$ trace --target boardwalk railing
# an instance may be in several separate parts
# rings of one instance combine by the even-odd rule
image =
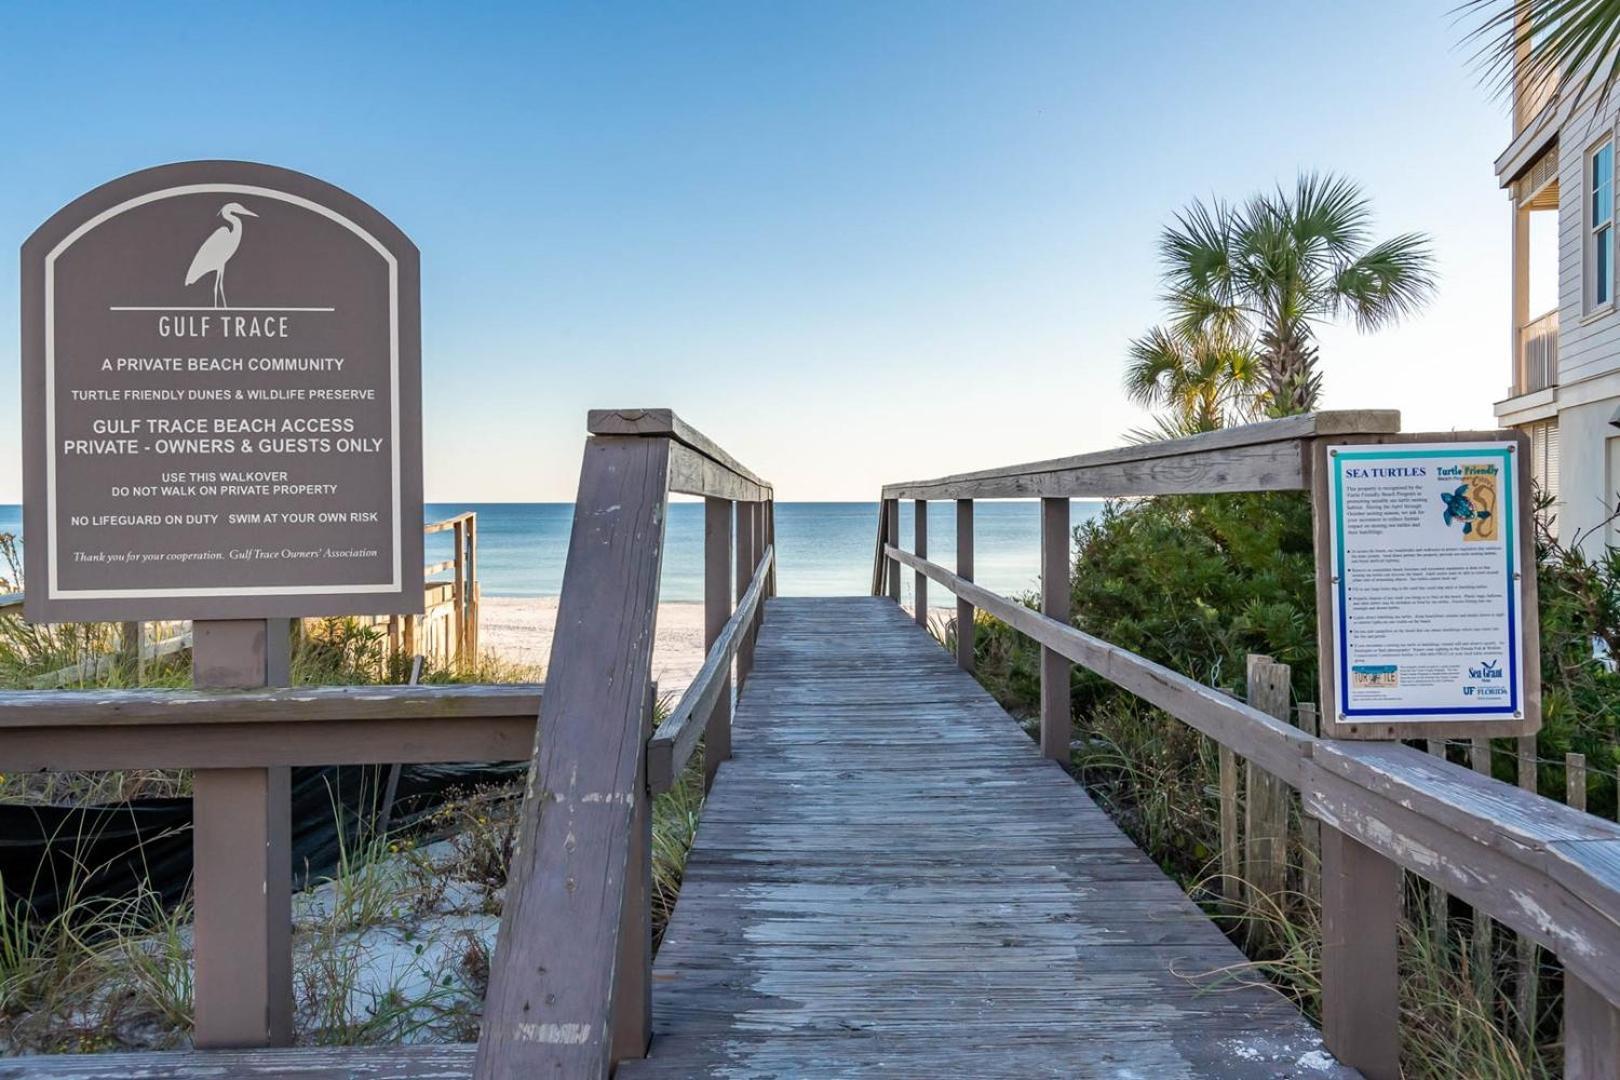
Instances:
[[[1044,753],[1067,763],[1070,751],[1069,665],[1081,664],[1246,758],[1299,792],[1307,812],[1321,822],[1323,932],[1322,981],[1324,1040],[1337,1057],[1375,1080],[1399,1076],[1397,929],[1401,911],[1400,870],[1423,877],[1557,955],[1564,967],[1566,1077],[1612,1077],[1620,1056],[1620,827],[1396,742],[1352,742],[1318,738],[1247,704],[1069,625],[1070,499],[1310,489],[1315,440],[1339,441],[1398,432],[1398,413],[1354,412],[1294,417],[1185,439],[883,487],[873,593],[900,599],[902,567],[915,574],[916,619],[925,621],[930,581],[957,596],[958,663],[973,669],[973,613],[980,609],[1034,639],[1042,648],[1040,741]],[[1040,611],[992,592],[972,582],[972,502],[984,498],[1041,498],[1042,580]],[[956,572],[927,559],[927,500],[952,498],[957,504]],[[916,499],[914,551],[900,548],[898,501]]]
[[[0,693],[0,771],[195,768],[197,799],[195,843],[195,1043],[199,1048],[274,1047],[254,1054],[210,1049],[162,1058],[147,1075],[469,1075],[484,1077],[606,1077],[615,1061],[645,1055],[651,1028],[651,793],[676,782],[703,731],[709,780],[729,754],[731,663],[746,680],[765,597],[774,594],[773,489],[667,410],[592,412],[545,694],[537,686],[378,686],[232,691],[143,690]],[[287,803],[274,783],[211,785],[209,776],[255,777],[294,765],[515,760],[532,756],[534,764],[524,805],[520,848],[512,864],[479,1047],[472,1047],[290,1048],[292,1003]],[[705,498],[708,660],[667,721],[652,734],[651,658],[669,493]],[[99,1078],[128,1075],[128,1060],[90,1057],[21,1059],[23,1074]]]
[[[763,599],[774,591],[774,505],[772,488],[667,409],[591,412],[553,647],[518,851],[514,856],[486,1003],[476,1068],[480,1077],[604,1077],[615,1061],[645,1056],[651,1035],[651,788],[668,788],[682,772],[702,730],[705,734],[705,775],[710,782],[730,750],[731,666],[735,656],[738,681],[746,680]],[[649,739],[652,646],[670,492],[699,496],[705,499],[705,597],[708,659],[667,720]]]

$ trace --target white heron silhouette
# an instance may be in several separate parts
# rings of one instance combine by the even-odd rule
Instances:
[[[227,306],[223,284],[226,265],[240,246],[243,225],[238,215],[252,218],[259,216],[234,201],[222,206],[219,215],[228,223],[217,228],[201,245],[191,263],[184,282],[188,287],[210,272],[214,274],[214,306],[219,309]]]

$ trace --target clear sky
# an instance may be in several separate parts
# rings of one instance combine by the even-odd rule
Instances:
[[[184,158],[243,158],[298,168],[349,189],[393,218],[422,248],[427,491],[430,500],[571,500],[588,407],[671,405],[792,499],[874,499],[880,483],[1107,447],[1144,419],[1119,390],[1125,343],[1159,318],[1156,235],[1176,210],[1199,195],[1237,198],[1311,168],[1346,172],[1374,196],[1381,233],[1417,229],[1433,234],[1444,281],[1437,303],[1407,326],[1369,338],[1334,329],[1322,336],[1327,407],[1399,407],[1408,430],[1487,426],[1508,382],[1508,203],[1491,170],[1509,135],[1505,109],[1477,85],[1446,0],[1182,2],[580,3],[0,3],[0,235],[12,248],[65,201],[124,172]],[[0,265],[0,501],[20,498],[16,258]]]

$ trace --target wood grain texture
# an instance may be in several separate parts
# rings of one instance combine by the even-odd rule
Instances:
[[[958,499],[956,503],[956,573],[965,580],[972,581],[974,573],[974,505],[972,499]],[[974,607],[969,600],[958,596],[956,603],[956,650],[958,666],[963,670],[971,673],[975,667],[975,640]]]
[[[264,1050],[225,1050],[91,1054],[0,1059],[0,1080],[269,1080],[431,1080],[471,1080],[475,1048],[471,1043],[441,1046],[323,1047]]]
[[[1250,761],[1246,775],[1244,877],[1253,903],[1270,903],[1265,898],[1279,898],[1286,884],[1287,826],[1289,808],[1288,793],[1284,783]],[[1291,713],[1290,668],[1265,656],[1249,655],[1246,675],[1248,705],[1287,723]]]
[[[928,551],[928,527],[927,501],[919,499],[914,502],[914,552],[920,557],[926,558]],[[926,627],[928,615],[928,580],[925,574],[917,570],[914,574],[914,619],[919,626]]]
[[[1041,612],[1044,617],[1064,626],[1068,625],[1071,605],[1070,526],[1070,500],[1066,498],[1043,498],[1041,504]],[[1043,643],[1041,657],[1040,702],[1040,739],[1043,755],[1065,764],[1069,762],[1072,733],[1071,662],[1061,651]],[[918,568],[918,580],[926,580],[925,572]]]
[[[1240,426],[1181,439],[1159,441],[1098,452],[883,486],[883,498],[1018,498],[1041,497],[1102,498],[1175,493],[1303,489],[1307,470],[1300,449],[1301,441],[1324,435],[1381,434],[1399,431],[1399,412],[1370,410],[1318,413]]]
[[[1395,863],[1336,829],[1327,829],[1322,837],[1323,909],[1322,976],[1323,1032],[1328,1045],[1344,1062],[1357,1068],[1370,1080],[1399,1080],[1399,981],[1397,949],[1400,908],[1400,871]]]
[[[1317,1033],[1281,998],[1256,986],[1211,993],[1198,975],[1240,961],[1240,954],[1210,922],[932,638],[886,598],[768,599],[751,683],[734,716],[734,750],[706,804],[675,912],[654,965],[654,1037],[648,1059],[621,1063],[620,1077],[1137,1076],[1349,1076],[1323,1053]]]
[[[660,436],[668,437],[714,460],[741,476],[767,488],[769,484],[742,465],[727,452],[668,408],[610,409],[589,410],[587,414],[587,430],[591,435]]]
[[[648,687],[666,516],[669,441],[597,435],[587,442],[557,618],[557,626],[518,851],[514,855],[491,975],[477,1063],[478,1076],[501,1080],[553,1075],[592,1079],[610,1072],[611,1020],[631,825],[646,744],[642,724]]]

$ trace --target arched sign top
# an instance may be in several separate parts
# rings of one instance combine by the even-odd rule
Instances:
[[[29,618],[50,621],[167,617],[234,618],[417,611],[422,604],[419,256],[406,235],[364,201],[311,176],[271,166],[214,160],[161,166],[104,183],[52,216],[22,247],[26,595]]]

